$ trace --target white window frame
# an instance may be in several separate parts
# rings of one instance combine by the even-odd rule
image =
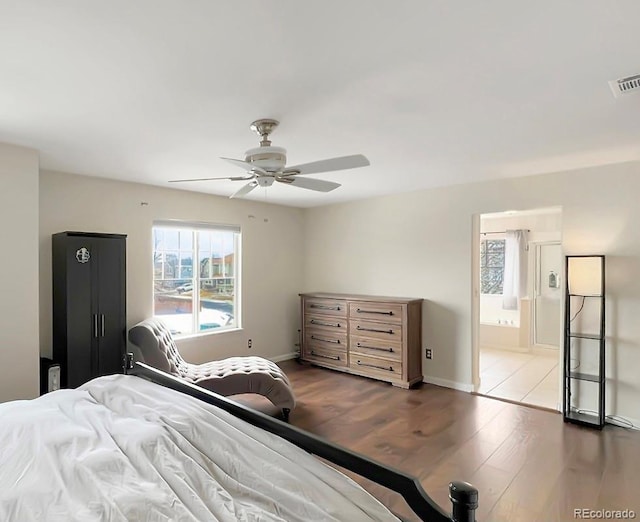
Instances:
[[[175,334],[179,338],[202,336],[236,331],[242,328],[241,317],[241,304],[240,300],[241,292],[241,229],[239,225],[218,224],[202,222],[190,222],[174,220],[155,220],[152,226],[152,239],[155,234],[155,229],[173,229],[192,233],[192,268],[191,272],[192,296],[192,317],[191,332]],[[198,231],[234,232],[234,264],[233,269],[234,277],[233,324],[213,329],[199,331],[200,319],[200,292],[195,290],[200,288],[199,252]],[[155,303],[156,299],[155,290],[155,265],[152,269],[154,317],[155,315]],[[151,261],[153,266],[156,249],[156,245],[152,245],[153,256]],[[178,278],[184,280],[189,278]]]
[[[483,292],[482,283],[482,265],[483,261],[482,254],[480,254],[480,294],[486,296],[491,296],[502,297],[504,292],[496,293],[487,293]],[[506,234],[499,234],[495,233],[494,237],[482,237],[480,243],[480,247],[484,241],[501,241],[505,243],[505,249],[506,247]],[[504,252],[503,255],[502,276],[502,284],[504,289]],[[483,267],[486,268],[501,268],[499,267]],[[485,256],[486,254],[486,246],[485,248]]]

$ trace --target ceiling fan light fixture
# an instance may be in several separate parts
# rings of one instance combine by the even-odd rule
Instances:
[[[286,149],[281,147],[269,146],[262,146],[247,150],[245,154],[245,161],[257,166],[269,172],[277,172],[283,170],[286,164]]]

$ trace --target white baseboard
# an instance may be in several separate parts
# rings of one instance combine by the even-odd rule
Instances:
[[[560,352],[559,348],[547,348],[539,346],[531,346],[531,353],[534,355],[550,356],[554,356],[560,358]]]
[[[297,358],[300,354],[297,352],[291,352],[289,353],[272,357],[269,357],[270,360],[274,362],[279,362],[283,361]]]
[[[473,384],[461,383],[444,379],[433,377],[427,376],[423,376],[423,382],[453,389],[470,393],[474,391],[474,387]]]
[[[616,419],[609,419],[605,418],[605,423],[608,424],[634,430],[640,430],[640,420],[634,419],[626,416],[620,415],[615,415]],[[634,426],[632,427],[627,426],[622,419],[631,423]],[[607,416],[611,416],[608,413]]]
[[[480,351],[486,349],[493,350],[497,350],[515,353],[528,353],[530,352],[529,348],[524,347],[520,347],[501,345],[480,345]]]

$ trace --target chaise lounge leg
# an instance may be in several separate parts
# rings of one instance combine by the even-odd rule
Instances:
[[[285,422],[289,422],[289,418],[290,410],[289,408],[283,408],[282,411],[283,418]]]

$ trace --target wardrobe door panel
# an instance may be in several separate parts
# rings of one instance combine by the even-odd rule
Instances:
[[[74,388],[91,379],[96,367],[93,361],[97,347],[95,333],[96,319],[93,313],[97,297],[92,290],[92,282],[97,262],[97,254],[95,246],[89,238],[75,237],[68,237],[66,245],[66,318],[67,341],[65,362],[66,370],[66,386]]]
[[[118,238],[100,238],[99,243],[99,264],[96,281],[97,292],[99,296],[97,309],[98,319],[98,351],[97,358],[98,364],[97,375],[106,375],[122,372],[125,343],[126,316],[125,303],[125,240]]]

